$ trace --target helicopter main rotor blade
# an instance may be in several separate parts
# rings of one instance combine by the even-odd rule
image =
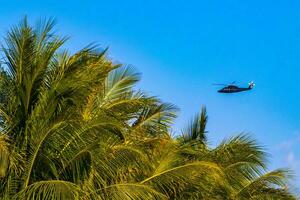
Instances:
[[[227,86],[229,84],[211,84],[214,85]]]

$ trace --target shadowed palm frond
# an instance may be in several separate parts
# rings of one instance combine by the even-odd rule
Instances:
[[[9,168],[10,162],[10,158],[9,145],[7,137],[4,135],[0,135],[0,178],[2,178],[7,175],[7,171]]]

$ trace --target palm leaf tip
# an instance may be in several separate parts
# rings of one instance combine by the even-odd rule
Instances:
[[[197,114],[187,127],[182,131],[182,137],[185,142],[197,141],[203,144],[206,144],[207,140],[207,136],[206,135],[207,131],[206,130],[206,126],[208,118],[206,110],[206,107],[203,107],[201,110],[200,114]]]

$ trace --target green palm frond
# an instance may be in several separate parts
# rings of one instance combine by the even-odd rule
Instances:
[[[102,106],[108,103],[113,102],[116,100],[119,100],[119,98],[131,91],[133,86],[140,80],[140,74],[135,71],[134,68],[130,67],[122,67],[116,69],[109,74],[106,80],[106,82],[100,106]]]
[[[151,135],[164,135],[169,132],[168,131],[176,116],[176,113],[177,109],[174,105],[166,103],[158,103],[144,108],[140,113],[137,118],[132,124],[132,127],[134,131],[142,131]]]
[[[217,182],[222,183],[222,171],[215,163],[200,161],[195,162],[177,166],[158,173],[158,172],[147,178],[140,183],[145,184],[149,184],[154,186],[157,190],[162,192],[169,196],[173,196],[178,192],[183,191],[191,184],[197,185],[198,180],[207,181]],[[197,189],[201,190],[201,186]]]
[[[158,199],[156,200],[165,199],[169,199],[164,194],[160,193],[150,186],[137,183],[119,183],[121,184],[116,184],[108,186],[102,189],[95,191],[91,194],[88,196],[92,199],[110,199],[114,200],[125,199],[123,200],[129,199],[127,200],[135,199],[139,200],[148,199]]]
[[[16,174],[18,174],[22,173],[23,167],[23,165],[22,152],[15,149],[13,143],[12,145],[12,140],[9,139],[8,136],[2,133],[0,135],[0,179],[6,176],[8,174],[6,173],[12,172]]]
[[[228,169],[240,166],[247,163],[252,164],[263,169],[267,169],[266,168],[267,155],[262,147],[258,145],[256,141],[252,139],[247,135],[242,134],[232,138],[228,140],[224,140],[217,148],[212,151],[213,156],[218,163],[224,167]]]
[[[34,199],[39,200],[43,200],[62,199],[79,199],[80,196],[82,196],[82,192],[78,186],[70,182],[58,180],[49,180],[47,181],[40,181],[30,185],[24,189],[22,190],[13,197],[15,199],[30,200]]]
[[[182,135],[180,139],[181,141],[182,139],[184,143],[192,142],[196,142],[195,141],[202,143],[200,144],[206,144],[207,140],[207,136],[206,135],[207,131],[206,130],[206,126],[208,118],[205,107],[204,106],[201,110],[201,113],[195,116],[193,120],[192,120],[187,128],[182,131]]]
[[[20,110],[21,108],[26,116],[29,113],[32,106],[36,103],[38,94],[43,82],[43,77],[54,54],[61,46],[65,42],[66,38],[62,38],[53,36],[51,28],[53,27],[53,21],[49,20],[44,28],[35,30],[29,26],[26,17],[19,27],[15,27],[8,33],[8,37],[6,39],[6,46],[2,47],[7,60],[6,65],[14,78],[17,89],[18,96],[22,104]]]
[[[258,177],[250,181],[246,182],[246,183],[241,190],[239,190],[235,196],[243,198],[250,198],[254,194],[259,195],[256,193],[261,190],[266,192],[268,188],[272,188],[277,187],[282,189],[286,187],[287,181],[291,176],[291,174],[289,170],[283,169],[277,169],[279,170],[272,171]],[[278,190],[281,191],[283,190]]]
[[[2,177],[6,176],[7,171],[9,168],[10,162],[10,158],[9,145],[7,137],[4,135],[0,135],[0,178],[4,178]]]
[[[79,185],[80,184],[86,179],[90,176],[92,164],[92,156],[90,152],[86,151],[81,151],[81,152],[77,154],[66,163],[63,164],[63,169],[59,171],[59,176],[63,178],[63,179]]]
[[[250,199],[253,200],[295,200],[297,199],[294,194],[287,189],[271,188],[265,188],[263,187],[253,193]]]

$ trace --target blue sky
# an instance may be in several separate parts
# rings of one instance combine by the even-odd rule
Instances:
[[[35,1],[3,1],[0,8],[0,34],[2,38],[10,26],[14,25],[26,14],[32,23],[41,17],[54,17],[58,20],[57,32],[71,37],[66,46],[73,52],[77,50],[91,42],[95,42],[104,47],[109,46],[109,57],[118,62],[134,66],[143,74],[143,78],[139,86],[153,95],[157,95],[166,101],[176,104],[181,110],[173,131],[178,132],[184,125],[203,105],[207,106],[209,117],[208,131],[211,144],[215,145],[223,139],[242,132],[251,134],[255,138],[272,154],[270,168],[281,167],[292,167],[300,178],[300,107],[299,103],[300,91],[299,87],[300,59],[300,2],[295,0],[240,1],[236,0],[186,1],[179,0],[169,1],[154,0],[150,1],[100,1],[74,1]],[[214,83],[227,83],[235,81],[245,86],[251,80],[256,81],[256,87],[251,92],[229,95],[216,93],[217,87],[210,85]]]

